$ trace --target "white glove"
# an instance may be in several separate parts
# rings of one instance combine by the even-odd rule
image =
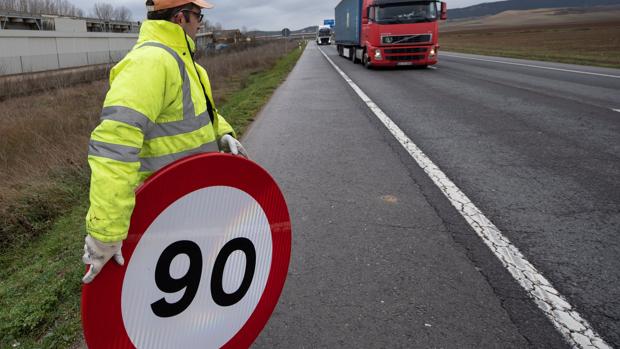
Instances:
[[[250,159],[245,149],[241,143],[232,136],[227,134],[219,139],[219,145],[222,150],[227,153],[230,153],[234,155],[239,155],[248,159]]]
[[[88,284],[94,280],[94,279],[102,269],[105,264],[113,257],[117,264],[124,265],[124,259],[121,251],[122,241],[119,242],[109,243],[102,242],[88,235],[85,237],[84,253],[82,260],[85,264],[90,265],[90,267],[86,275],[82,278],[83,283]]]

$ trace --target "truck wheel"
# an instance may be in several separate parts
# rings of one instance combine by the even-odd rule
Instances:
[[[365,68],[370,69],[372,69],[372,65],[370,61],[369,57],[366,51],[365,49],[362,60],[362,64],[363,64]]]

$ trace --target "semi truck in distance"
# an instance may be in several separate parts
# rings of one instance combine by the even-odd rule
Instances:
[[[343,0],[335,7],[335,27],[337,51],[339,55],[347,58],[356,63],[360,62],[368,68],[382,66],[419,66],[423,67],[436,64],[439,47],[438,40],[438,21],[447,19],[447,3],[434,0],[419,1],[395,0]]]
[[[331,45],[332,41],[332,31],[330,27],[324,26],[320,26],[317,31],[316,37],[316,41],[318,45]]]

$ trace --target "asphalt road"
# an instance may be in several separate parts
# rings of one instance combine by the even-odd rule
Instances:
[[[568,347],[560,334],[416,163],[311,43],[286,82],[278,89],[243,140],[254,159],[270,171],[281,186],[290,208],[293,225],[293,253],[288,278],[277,309],[255,344],[255,348],[479,348]],[[430,157],[554,286],[612,347],[620,344],[620,111],[620,78],[620,71],[446,53],[436,69],[367,70],[337,56],[334,46],[320,48]]]

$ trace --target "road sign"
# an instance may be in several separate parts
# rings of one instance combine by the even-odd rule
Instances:
[[[290,29],[286,28],[284,28],[281,33],[282,33],[283,38],[284,37],[289,37],[291,32]]]
[[[138,190],[128,238],[123,242],[124,267],[109,262],[92,283],[83,287],[82,300],[82,319],[87,346],[92,349],[117,348],[248,348],[265,325],[275,307],[284,284],[289,264],[291,244],[291,225],[285,201],[277,185],[267,172],[254,163],[236,156],[213,153],[199,155],[178,161],[155,174]]]
[[[324,25],[326,26],[330,26],[332,29],[335,25],[335,20],[333,19],[324,19]]]

